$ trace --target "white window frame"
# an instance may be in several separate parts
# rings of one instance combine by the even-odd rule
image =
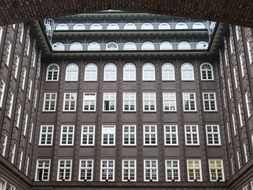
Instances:
[[[83,111],[86,112],[95,112],[96,110],[96,93],[94,92],[85,92],[87,93],[83,93]],[[91,109],[93,104],[94,108],[95,109]],[[86,105],[88,106],[87,108],[89,109],[85,109]]]
[[[80,145],[83,146],[94,146],[95,144],[95,125],[82,125],[81,130],[81,141]],[[87,138],[86,143],[84,143],[84,137],[87,137],[85,138],[86,140]],[[87,132],[84,131],[86,127],[87,131],[86,129]],[[92,143],[90,143],[90,140],[92,140]]]
[[[216,93],[214,92],[204,92],[202,93],[203,103],[203,108],[204,112],[216,112],[217,110],[217,106]],[[211,99],[211,94],[214,97],[212,98]],[[212,110],[212,106],[213,104],[214,108]],[[206,95],[207,97],[207,98],[205,97]]]
[[[63,112],[74,112],[76,111],[77,97],[77,93],[64,93],[63,108]],[[68,98],[66,97],[69,96]]]
[[[162,66],[162,81],[174,81],[175,79],[175,68],[173,64],[171,63],[164,63]]]
[[[0,186],[1,190],[7,190],[7,181],[5,179],[1,178],[0,179]]]
[[[24,90],[26,82],[26,79],[27,71],[24,67],[22,75],[22,82],[21,89]]]
[[[178,140],[178,126],[176,125],[164,125],[164,145],[167,146],[177,146],[179,145]],[[167,139],[168,137],[168,141]]]
[[[29,166],[30,162],[30,158],[28,157],[27,156],[26,161],[25,174],[27,176],[28,176]]]
[[[229,96],[230,100],[232,97],[232,85],[230,79],[227,79],[228,86]]]
[[[200,67],[201,79],[201,80],[206,81],[213,81],[214,79],[214,74],[213,67],[210,63],[204,62],[206,63],[202,63]],[[205,65],[211,66],[210,67],[210,69],[204,68],[205,69],[201,68]],[[209,75],[211,71],[211,76],[209,79]],[[207,78],[204,78],[204,74],[206,77]]]
[[[78,81],[79,72],[79,68],[77,64],[73,63],[71,63],[66,66],[65,77],[65,81]]]
[[[247,146],[244,142],[243,144],[244,156],[246,164],[248,161],[248,157],[249,159],[248,153]]]
[[[39,146],[52,146],[53,142],[54,134],[54,125],[41,125],[40,128]],[[42,143],[42,138],[45,138],[45,143]],[[45,130],[47,131],[43,132],[43,128],[47,129]],[[50,140],[51,138],[50,143],[47,142],[49,138]],[[50,133],[49,131],[50,127],[51,128],[50,132],[51,131]],[[43,137],[44,136],[46,137]]]
[[[240,126],[243,127],[244,125],[243,117],[242,112],[241,105],[238,101],[238,111]]]
[[[100,169],[101,167],[100,174],[100,181],[114,181],[115,177],[115,160],[109,160],[101,159],[101,165]],[[106,175],[106,179],[103,179],[102,172],[103,174],[103,170],[105,170]],[[108,176],[109,172],[112,173],[112,179],[109,179]],[[107,163],[106,164],[106,166],[103,166],[103,162]],[[112,166],[108,166],[108,164],[112,164]]]
[[[136,135],[136,125],[123,125],[122,136],[122,145],[125,146],[136,146],[136,140],[137,142]],[[132,138],[134,142],[132,144]]]
[[[176,112],[177,110],[176,94],[176,92],[163,92],[163,111],[166,112]]]
[[[224,173],[223,160],[219,159],[209,159],[208,161],[209,169],[209,173],[210,181],[213,182],[217,182],[218,180],[221,181],[225,181],[224,177]],[[216,166],[212,167],[211,166],[211,162],[214,162],[214,164]],[[212,173],[215,173],[215,177],[214,177],[215,179],[212,178]],[[217,162],[220,162],[221,167],[219,167]],[[217,176],[219,176],[218,172],[219,174],[220,172],[222,176],[221,177],[221,178]],[[212,171],[213,170],[215,171]]]
[[[9,101],[9,106],[6,112],[8,118],[11,118],[12,116],[12,110],[13,112],[12,108],[13,110],[14,95],[11,91]]]
[[[28,119],[28,115],[29,114],[25,113],[25,117],[23,131],[23,135],[26,136],[27,131]]]
[[[98,70],[97,65],[93,63],[90,63],[85,66],[84,81],[97,81],[97,74]]]
[[[156,77],[156,71],[155,66],[151,63],[145,63],[142,68],[142,80],[145,81],[155,81]]]
[[[54,82],[59,80],[59,78],[60,68],[57,64],[53,63],[49,65],[48,64],[46,75],[46,81],[52,81]],[[50,70],[49,71],[50,67],[54,67],[52,66],[56,67],[54,68]],[[51,77],[49,79],[49,75],[51,72],[51,76],[50,74]],[[55,69],[56,68],[58,69]]]
[[[8,138],[7,134],[3,134],[3,140],[4,138],[2,146],[3,147],[2,150],[2,156],[5,157],[6,155],[6,150],[7,146]]]
[[[247,113],[248,118],[250,118],[251,117],[251,113],[250,106],[251,105],[249,101],[248,91],[247,93],[246,91],[245,96],[245,101]]]
[[[1,86],[0,90],[0,108],[2,108],[4,95],[5,95],[5,90],[6,84],[2,78],[0,81],[0,85],[1,83],[0,88]]]
[[[237,127],[236,126],[234,113],[233,112],[231,118],[232,116],[232,122],[233,126],[234,136],[238,135],[237,134]]]
[[[137,169],[136,160],[127,159],[123,159],[122,162],[122,181],[136,181],[136,171]],[[127,176],[127,180],[125,177],[125,172]],[[133,177],[131,176],[134,175]]]
[[[8,39],[7,44],[8,47],[4,49],[7,51],[7,57],[5,62],[6,66],[9,66],[10,65],[10,61],[12,50],[12,44]]]
[[[221,145],[220,132],[220,126],[218,125],[205,125],[206,129],[206,138],[207,146],[219,146]],[[215,141],[216,138],[218,141],[218,143],[216,142]],[[211,131],[208,130],[209,127]],[[213,131],[215,130],[215,127],[217,131]],[[209,139],[212,141],[211,143],[209,140]]]
[[[60,142],[60,146],[73,146],[74,142],[75,126],[73,125],[61,125],[61,131]]]
[[[11,157],[11,163],[14,164],[15,157],[16,153],[16,145],[14,142],[12,146]]]
[[[136,81],[136,66],[132,63],[126,63],[123,67],[123,81]]]
[[[32,143],[33,136],[34,124],[35,123],[31,123],[30,132],[29,139],[29,143]]]
[[[181,66],[181,80],[184,81],[194,81],[195,79],[194,72],[194,68],[193,64],[189,63],[183,63]]]
[[[56,111],[57,97],[57,93],[44,93],[43,106],[43,112],[52,112]],[[45,108],[46,106],[46,102],[48,102],[48,105],[50,106],[48,106],[50,109],[46,110]],[[47,100],[46,96],[49,95],[49,97]],[[53,94],[55,98],[54,99],[52,98]],[[53,106],[53,110],[52,108],[51,110],[51,106]]]
[[[20,63],[20,59],[18,55],[16,55],[15,67],[14,72],[14,78],[17,79],[18,75],[19,67]]]
[[[244,62],[243,55],[242,53],[239,57],[239,59],[241,71],[242,79],[245,75],[244,65],[245,63]]]
[[[248,38],[247,43],[247,47],[249,60],[250,64],[252,64],[252,60],[253,56],[251,50],[250,38],[249,40]],[[253,186],[252,189],[253,190]]]
[[[154,92],[143,92],[143,112],[156,112],[156,93]],[[148,109],[145,109],[145,106],[148,106]],[[152,109],[152,104],[155,107],[153,108]]]
[[[228,121],[226,124],[227,130],[227,135],[228,141],[230,144],[231,141],[230,128]]]
[[[101,140],[102,138],[101,145],[104,146],[115,146],[116,140],[116,126],[114,125],[102,125]],[[107,128],[111,128],[110,131],[110,132],[105,133],[106,129]],[[112,139],[112,144],[110,141],[111,137]],[[106,144],[105,142],[106,139]]]
[[[51,160],[49,159],[37,159],[36,165],[35,180],[35,181],[49,181],[50,175]],[[41,169],[42,171],[42,180],[39,179],[38,176],[38,170]],[[39,167],[39,162],[42,162],[42,166]],[[47,170],[47,172],[46,172],[43,170]]]
[[[157,146],[157,125],[143,125],[143,145],[146,146]],[[152,142],[152,138],[154,137],[155,139],[154,138],[155,142]],[[149,130],[147,131],[146,132],[146,127]],[[146,138],[148,141],[149,142],[146,142]],[[154,130],[154,131],[151,130],[155,129]],[[147,138],[146,137],[147,135]]]
[[[237,157],[238,169],[242,168],[241,167],[241,164],[240,155],[239,151],[236,152]]]
[[[116,81],[117,79],[117,66],[113,63],[109,63],[105,65],[104,68],[104,81]]]
[[[186,112],[195,112],[197,111],[196,98],[196,93],[192,92],[184,92],[182,93],[183,99],[183,111]],[[189,109],[186,109],[186,104],[189,104]],[[189,96],[193,95],[194,96],[193,99]],[[194,106],[194,109],[192,109],[192,106]],[[192,105],[191,103],[193,102],[194,104]]]
[[[18,161],[19,164],[18,169],[21,170],[22,169],[23,157],[24,152],[22,151],[20,152],[19,163]]]
[[[19,128],[20,122],[21,113],[22,107],[20,103],[18,106],[17,116],[16,123],[16,127]]]
[[[29,80],[28,91],[28,98],[30,101],[31,97],[32,89],[32,85],[33,83],[31,79]]]
[[[240,38],[239,31],[240,33],[239,28],[240,30],[239,26],[235,26],[235,30],[236,36],[237,41],[239,41]]]
[[[198,146],[200,145],[199,134],[199,126],[197,125],[184,125],[185,137],[185,145],[188,146]],[[189,136],[191,142],[188,142],[187,140]],[[190,131],[187,131],[187,128],[190,127]],[[193,126],[196,130],[196,131],[194,130],[193,132]],[[195,138],[195,141],[198,141],[196,142],[194,142],[194,141]]]
[[[126,112],[136,112],[136,93],[134,92],[123,92],[123,111]],[[128,106],[128,108],[127,110],[125,106]],[[134,108],[132,109],[131,107],[133,106]]]
[[[237,75],[236,68],[234,66],[233,71],[234,78],[235,84],[235,88],[239,88],[238,87]]]
[[[79,181],[93,181],[93,176],[94,164],[94,160],[92,159],[80,159],[79,164]],[[88,179],[88,173],[90,173],[90,179]],[[84,178],[82,178],[82,173],[84,173]]]
[[[116,110],[116,103],[117,97],[116,92],[104,92],[103,95],[103,111],[106,112],[115,112]],[[104,102],[108,101],[108,109],[109,110],[105,109],[106,103]],[[113,106],[113,109],[111,109],[111,106]]]
[[[144,158],[143,162],[144,168],[144,182],[154,181],[158,181],[159,180],[158,171],[158,160],[153,160],[155,159],[149,160],[145,160]],[[147,173],[150,173],[151,174],[148,179]],[[153,179],[153,175],[152,174],[156,175],[155,176],[155,179]],[[148,164],[148,162],[150,166],[149,167],[145,164]],[[152,165],[154,162],[155,166]]]
[[[202,181],[202,171],[201,160],[199,159],[188,159],[187,162],[187,178],[189,182],[194,182],[195,180],[196,179],[198,181]],[[191,164],[188,162],[199,162],[199,167],[195,166],[195,163],[193,163],[193,167],[188,166]],[[189,171],[190,169],[193,170],[193,175],[194,179],[190,179],[190,171]],[[196,178],[196,170],[199,170],[199,179]]]
[[[72,159],[59,159],[58,162],[57,178],[57,181],[71,181],[72,173]],[[63,174],[63,178],[60,178],[60,175],[62,169]],[[67,176],[69,176],[66,180],[66,174],[70,174]],[[65,164],[63,165],[65,166],[61,166],[61,163]],[[68,166],[69,165],[71,166]]]
[[[179,160],[165,160],[165,173],[166,181],[180,181],[180,164]],[[173,178],[169,179],[168,172],[168,171],[170,171],[172,176],[171,177]],[[177,178],[176,175],[176,174],[178,174]],[[175,179],[176,178],[178,179]]]

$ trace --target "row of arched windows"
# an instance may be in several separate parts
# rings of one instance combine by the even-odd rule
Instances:
[[[205,23],[201,22],[189,23],[184,22],[180,22],[173,24],[164,22],[160,23],[148,23],[150,22],[142,23],[134,23],[129,23],[122,24],[116,23],[101,23],[103,24],[97,23],[90,24],[86,23],[77,23],[73,24],[65,23],[60,23],[56,25],[55,30],[138,30],[136,29],[145,30],[165,30],[176,29],[180,30],[193,29],[205,29],[206,27]]]
[[[190,50],[194,49],[199,50],[204,50],[208,48],[208,43],[204,41],[202,41],[191,43],[187,41],[183,41],[176,43],[174,43],[167,41],[162,42],[158,44],[150,41],[148,41],[141,43],[142,44],[131,42],[127,42],[123,44],[114,42],[102,43],[96,42],[92,42],[87,44],[83,44],[79,42],[74,42],[69,45],[65,44],[61,42],[57,42],[52,45],[53,50],[56,51],[123,51],[127,51],[144,50],[142,51],[148,50],[152,51],[153,50]]]
[[[154,64],[150,63],[145,63],[142,67],[142,81],[156,81],[156,69]],[[192,64],[187,62],[181,65],[181,80],[186,81],[191,81],[195,80],[194,67]],[[161,68],[162,70],[162,81],[171,81],[175,80],[175,66],[171,63],[164,63]],[[117,66],[113,63],[109,63],[104,66],[104,75],[103,81],[117,81]],[[123,81],[136,81],[136,68],[135,64],[131,63],[126,63],[123,67]],[[79,69],[78,65],[74,63],[67,64],[65,76],[65,81],[78,81],[79,73]],[[84,79],[86,81],[97,81],[98,76],[98,69],[97,65],[93,63],[90,63],[85,66]],[[200,65],[201,80],[214,80],[214,76],[212,64],[205,62]],[[57,64],[53,63],[47,67],[47,72],[46,81],[59,81],[59,73],[60,69]]]

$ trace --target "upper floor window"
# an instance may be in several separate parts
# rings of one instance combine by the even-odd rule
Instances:
[[[173,112],[177,111],[176,100],[176,93],[174,92],[164,92],[163,95],[163,111],[167,111],[166,112],[168,111]]]
[[[118,44],[114,42],[108,42],[106,45],[106,50],[109,51],[114,51],[118,50]]]
[[[19,40],[21,44],[23,42],[24,32],[24,24],[22,23],[19,25],[20,29],[20,35]]]
[[[67,111],[71,112],[72,111],[76,111],[76,107],[77,93],[64,93],[63,109],[63,111]]]
[[[109,63],[105,65],[104,68],[104,81],[116,81],[117,79],[117,69],[116,65],[112,63]]]
[[[141,30],[153,30],[154,28],[153,24],[149,23],[143,23],[141,26]]]
[[[14,95],[11,91],[9,99],[9,106],[7,110],[6,111],[6,115],[10,118],[11,118],[13,110]]]
[[[143,111],[146,112],[152,112],[156,111],[156,93],[148,92],[144,93],[143,94]]]
[[[4,156],[6,155],[6,149],[7,145],[8,137],[5,133],[3,136],[4,141],[3,139],[2,150],[1,155]]]
[[[197,41],[196,48],[196,49],[200,50],[204,50],[208,48],[208,43],[204,41],[199,41],[198,43]]]
[[[173,47],[171,42],[165,41],[166,42],[162,42],[160,45],[160,50],[173,50]]]
[[[205,112],[208,112],[217,111],[216,95],[216,93],[214,92],[204,92],[203,95],[203,108]]]
[[[126,146],[135,146],[136,144],[136,126],[134,125],[123,125],[123,142],[122,144]]]
[[[206,137],[207,145],[221,145],[220,138],[220,134],[219,125],[206,125]]]
[[[154,43],[147,41],[148,42],[144,42],[141,46],[141,50],[155,50],[155,48]]]
[[[59,75],[59,66],[56,64],[50,64],[47,68],[47,74],[46,81],[58,81]]]
[[[85,66],[85,71],[84,80],[87,81],[97,81],[97,65],[96,65],[92,63],[88,64]]]
[[[196,94],[191,92],[187,92],[183,93],[183,108],[185,112],[197,111],[196,102]]]
[[[73,26],[73,30],[85,30],[85,25],[80,23],[78,23]]]
[[[5,63],[8,67],[10,63],[11,53],[12,45],[10,41],[8,39],[7,43],[7,47],[5,48],[7,57],[6,58]]]
[[[171,29],[170,25],[167,23],[161,23],[158,25],[158,29],[161,30],[167,30]]]
[[[103,111],[116,111],[116,93],[114,92],[105,92],[103,95]]]
[[[58,24],[55,29],[58,30],[69,30],[69,26],[66,24],[65,24],[61,23],[63,24]]]
[[[125,44],[124,42],[123,50],[128,51],[138,50],[137,49],[137,47],[135,43],[133,42],[126,42]]]
[[[102,128],[102,146],[115,146],[116,136],[115,125],[103,125]]]
[[[96,93],[91,92],[89,93],[84,93],[83,96],[83,111],[87,111],[91,112],[96,110]]]
[[[114,23],[110,23],[109,25],[108,23],[107,30],[119,30],[120,29],[118,24]]]
[[[65,81],[78,81],[78,75],[79,69],[77,64],[73,63],[69,64],[68,64],[66,68],[66,72]]]
[[[170,63],[164,63],[162,66],[162,80],[164,81],[175,80],[175,72],[174,65]]]
[[[123,70],[123,80],[126,81],[135,81],[136,79],[136,68],[134,64],[132,63],[128,63],[124,65]]]
[[[178,43],[178,50],[190,50],[191,48],[191,46],[189,42],[185,41],[182,41]]]
[[[185,81],[190,81],[194,80],[194,68],[192,64],[190,63],[183,63],[181,66],[181,79]]]
[[[178,145],[178,130],[177,125],[165,125],[164,128],[164,144],[167,145]]]
[[[98,23],[95,23],[90,26],[90,30],[102,30],[102,25]]]
[[[5,93],[5,88],[6,84],[1,78],[0,83],[0,109],[2,107],[4,95]]]
[[[247,48],[249,60],[250,64],[252,64],[252,60],[253,56],[252,51],[252,47],[251,49],[252,46],[250,42],[250,40],[248,40],[247,43]]]
[[[63,146],[67,146],[71,145],[69,146],[73,145],[74,141],[74,127],[76,126],[72,125],[62,125],[61,128],[61,132],[60,145]]]
[[[43,107],[43,111],[49,112],[51,111],[55,111],[56,109],[57,94],[55,93],[44,93],[44,98]]]
[[[27,38],[27,42],[26,55],[29,56],[30,52],[31,42],[29,30],[28,29]]]
[[[133,23],[126,23],[124,26],[124,30],[136,30],[137,28],[135,24]]]
[[[72,51],[83,51],[83,45],[79,42],[75,42],[71,44],[69,50]]]
[[[183,22],[180,22],[176,24],[175,29],[188,29],[188,25],[187,24]]]
[[[41,125],[40,132],[39,142],[39,146],[51,146],[53,142],[53,140],[54,126],[52,125]]]
[[[201,80],[214,80],[213,68],[211,64],[209,63],[202,63],[200,67],[201,73]]]
[[[65,51],[65,45],[64,44],[60,42],[57,42],[52,45],[52,49],[55,51]]]
[[[196,125],[186,125],[184,126],[185,130],[185,144],[188,145],[199,145],[199,133],[198,126]]]
[[[81,140],[81,146],[94,146],[95,142],[95,126],[93,125],[82,125]]]
[[[0,27],[0,44],[2,40],[3,29],[4,28]]]
[[[134,92],[124,92],[123,95],[123,111],[136,111],[136,93]]]
[[[143,81],[155,81],[155,66],[151,63],[147,63],[143,65],[142,72],[142,77]]]
[[[90,51],[100,51],[101,49],[101,47],[99,43],[97,42],[92,42],[88,44],[87,50]]]
[[[196,22],[192,25],[192,29],[205,29],[206,27],[204,23],[200,22]]]

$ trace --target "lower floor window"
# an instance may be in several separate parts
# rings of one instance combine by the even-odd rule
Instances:
[[[209,160],[209,169],[210,181],[224,181],[223,168],[223,161],[221,160],[215,160],[211,159],[213,160]]]
[[[201,165],[201,160],[187,160],[187,167],[188,177],[188,181],[202,181]]]
[[[165,161],[166,173],[166,181],[179,181],[180,179],[180,173],[179,164],[179,160],[167,160]]]
[[[115,161],[113,160],[101,160],[101,170],[100,181],[114,181],[114,171]]]
[[[72,160],[59,160],[58,163],[58,179],[56,180],[61,181],[71,181],[71,177],[72,165]]]
[[[144,160],[144,181],[158,181],[158,160]]]
[[[50,167],[51,161],[49,160],[37,160],[36,174],[35,179],[37,181],[49,181],[50,171]]]
[[[93,160],[80,160],[80,165],[79,169],[80,167],[79,180],[82,181],[92,181],[93,179]]]
[[[122,181],[136,181],[136,160],[123,160],[122,163]]]

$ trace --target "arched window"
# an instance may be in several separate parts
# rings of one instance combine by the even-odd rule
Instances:
[[[158,29],[161,30],[169,30],[171,28],[169,24],[167,23],[161,23],[158,25]]]
[[[181,29],[179,30],[184,29],[188,29],[188,25],[187,24],[183,22],[180,22],[176,24],[175,29]]]
[[[201,49],[204,50],[208,48],[208,43],[204,41],[199,41],[198,43],[197,41],[196,48],[196,49],[200,49],[201,51]]]
[[[79,42],[75,42],[71,44],[69,50],[72,51],[83,51],[83,45]]]
[[[197,22],[192,25],[192,29],[205,29],[206,27],[204,23],[201,22]]]
[[[58,24],[55,29],[58,30],[69,30],[69,26],[66,24]]]
[[[114,23],[110,23],[109,25],[108,23],[107,30],[119,30],[120,29],[118,24]]]
[[[136,30],[137,28],[135,24],[133,23],[126,23],[124,26],[124,30]]]
[[[186,41],[181,41],[183,42],[179,42],[178,45],[178,50],[190,50],[191,48],[191,47],[190,43]]]
[[[85,68],[84,80],[87,81],[97,81],[97,65],[93,64],[94,63],[90,63],[86,65]]]
[[[155,50],[155,48],[154,43],[150,42],[144,42],[141,47],[141,50]]]
[[[126,42],[125,44],[124,42],[123,50],[129,51],[133,50],[131,51],[136,50],[137,50],[137,47],[135,43],[133,42]]]
[[[154,81],[155,79],[155,66],[151,63],[147,63],[143,65],[142,71],[142,75],[143,81]]]
[[[175,80],[175,72],[174,65],[170,63],[164,63],[162,66],[162,80],[167,81],[171,80]]]
[[[171,42],[165,41],[166,42],[162,42],[160,45],[160,50],[173,50],[173,47]]]
[[[52,49],[55,51],[65,51],[65,45],[64,44],[60,42],[57,42],[52,45]]]
[[[192,64],[190,63],[183,63],[181,66],[181,79],[184,80],[189,81],[194,80],[194,68]]]
[[[214,80],[213,68],[211,64],[209,63],[202,63],[200,67],[201,76],[201,80]]]
[[[102,25],[97,23],[95,23],[90,26],[90,30],[102,30]]]
[[[78,77],[79,69],[77,64],[73,63],[69,64],[68,64],[66,68],[66,70],[65,81],[78,81]]]
[[[118,49],[118,44],[114,42],[108,42],[106,45],[106,50],[109,51],[117,51]]]
[[[136,79],[136,68],[134,64],[132,63],[128,63],[124,65],[123,70],[123,80],[126,81],[135,81]]]
[[[117,69],[116,65],[112,63],[109,63],[105,65],[104,68],[104,81],[116,81],[117,77]]]
[[[92,42],[88,44],[87,50],[90,51],[100,51],[101,49],[101,47],[99,43],[97,42]]]
[[[78,23],[73,26],[73,30],[85,30],[85,25],[80,23]]]
[[[46,81],[58,81],[59,75],[59,67],[58,65],[53,63],[54,64],[50,64],[47,68]]]
[[[143,23],[141,26],[141,30],[153,30],[154,28],[153,24],[149,23]]]

